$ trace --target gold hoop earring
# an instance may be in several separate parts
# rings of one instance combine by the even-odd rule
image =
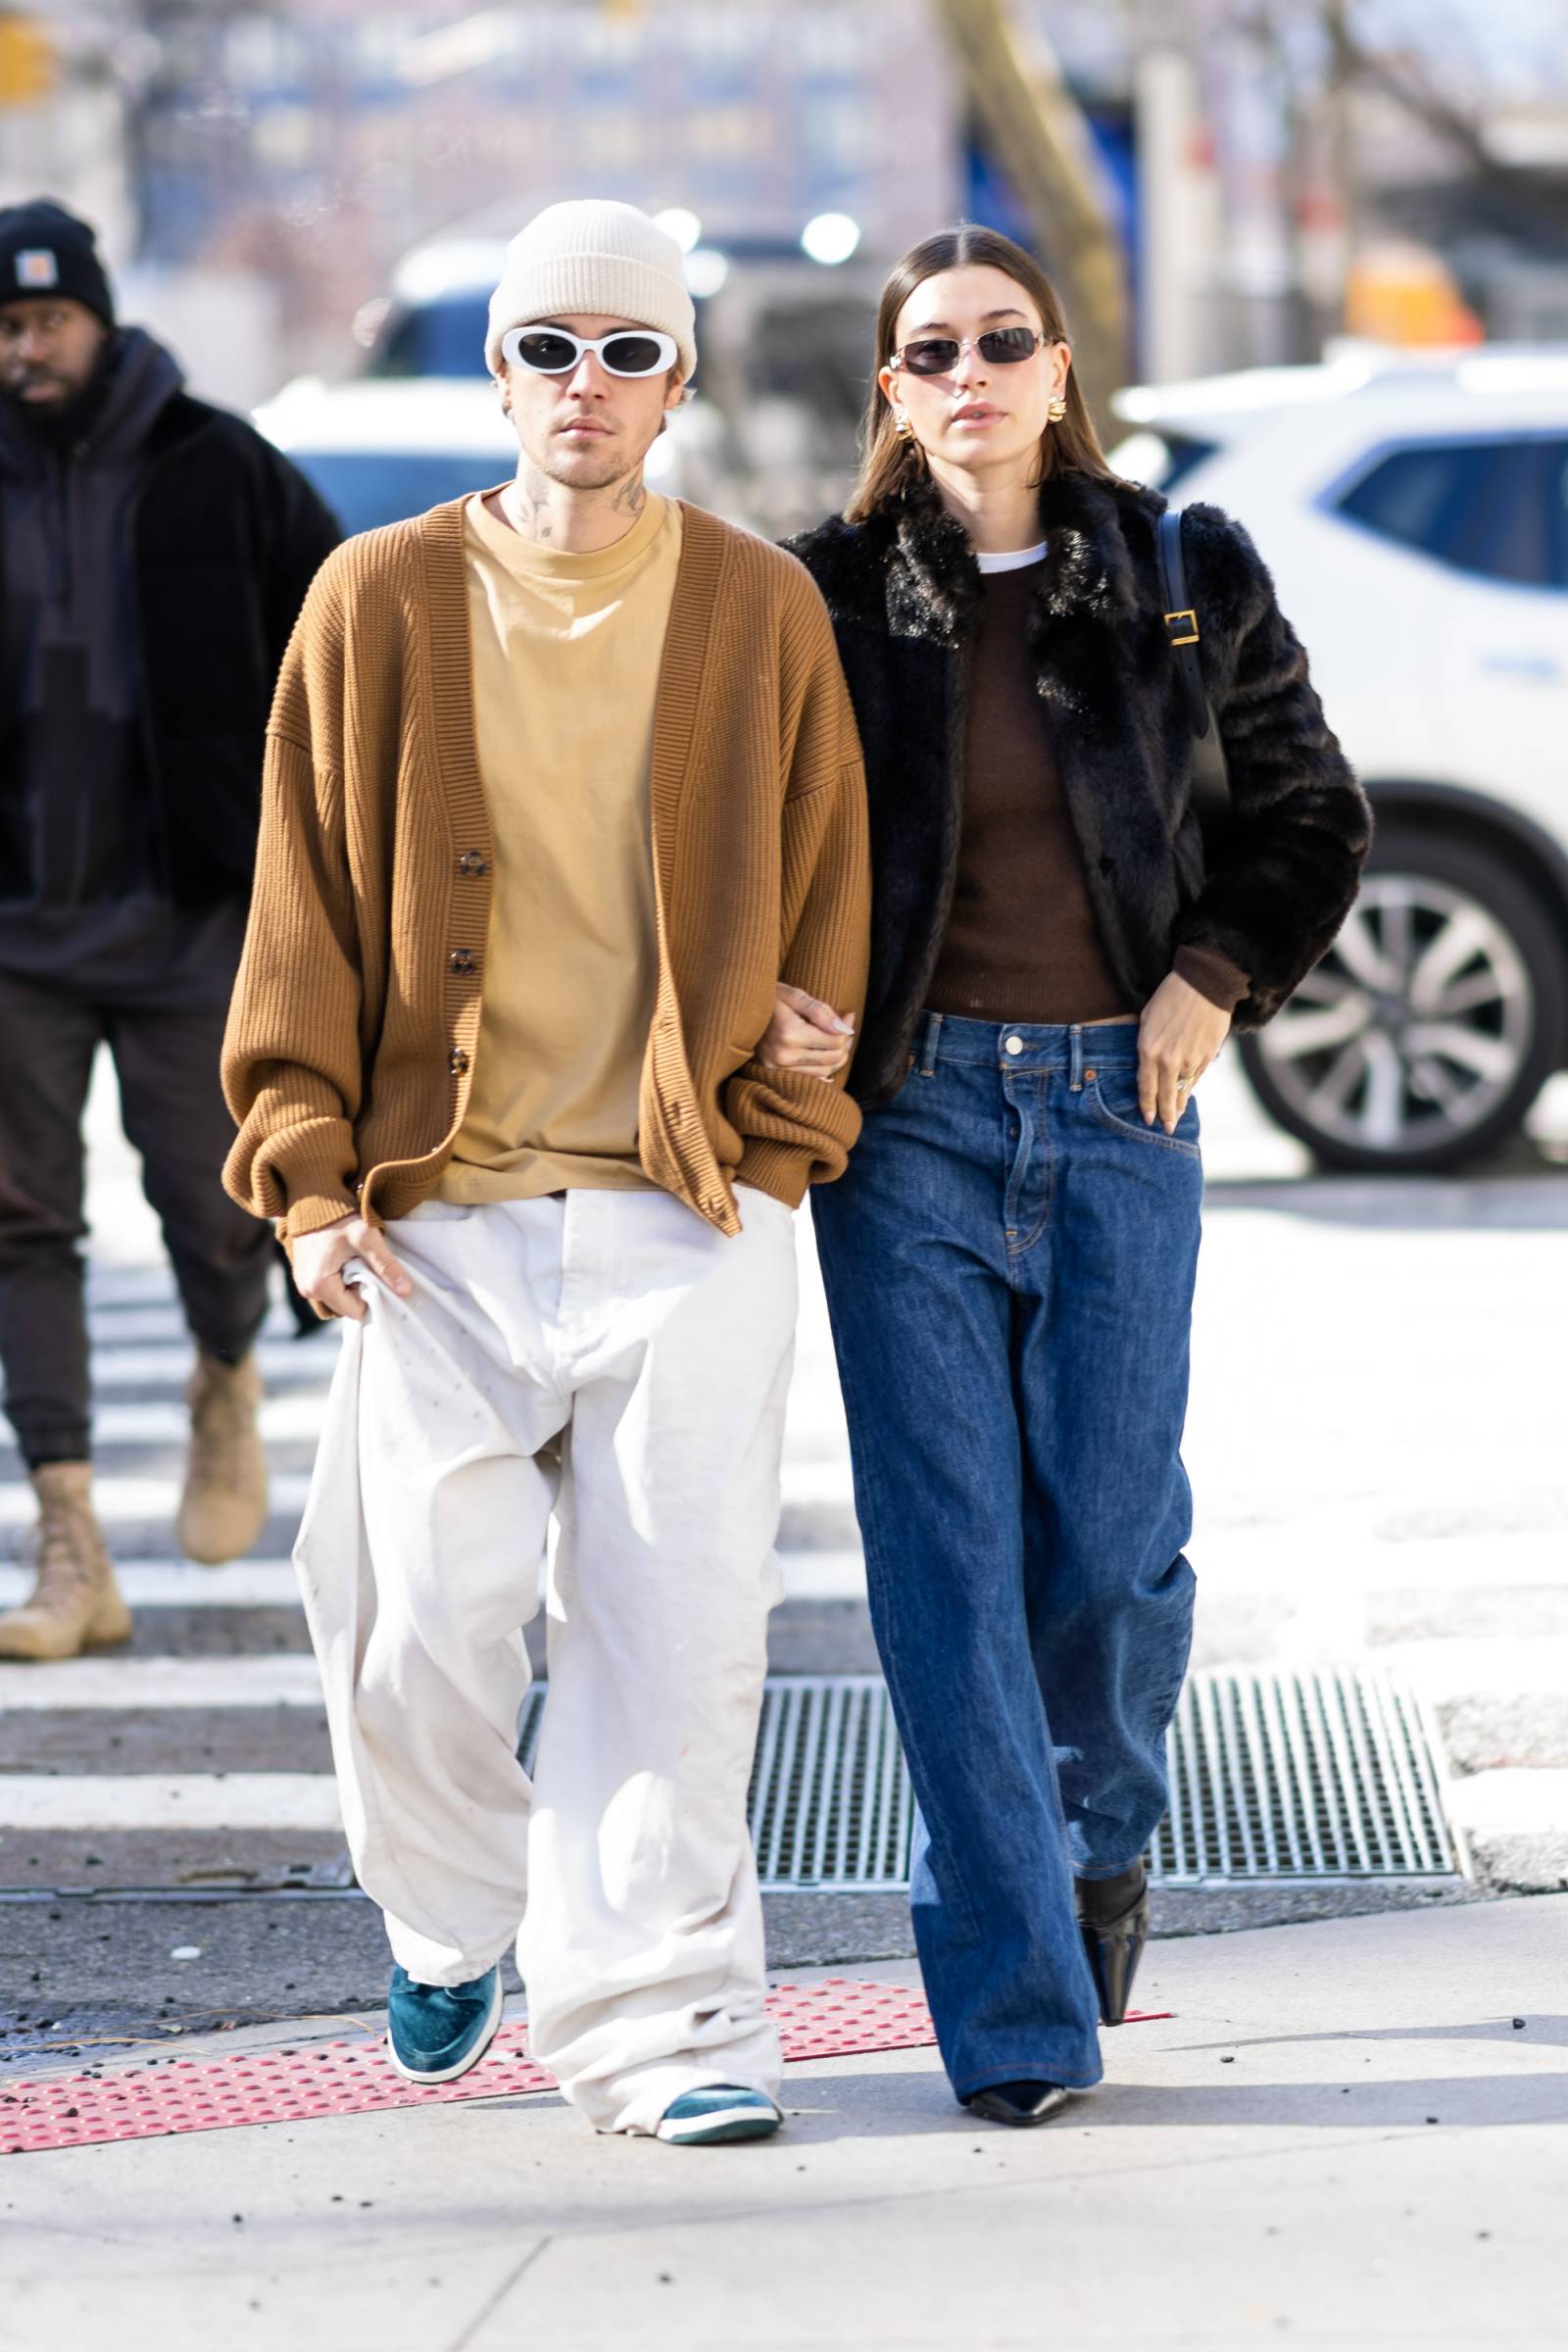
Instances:
[[[917,470],[924,472],[927,467],[927,455],[923,444],[919,441],[906,411],[895,405],[894,414],[897,436],[909,449]]]
[[[1058,398],[1051,403],[1048,408],[1048,418],[1051,423],[1059,423],[1065,418],[1067,412],[1066,398]]]

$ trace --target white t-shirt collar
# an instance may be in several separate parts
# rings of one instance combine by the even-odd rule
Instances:
[[[1036,545],[1026,549],[1002,553],[978,554],[976,559],[981,574],[1001,573],[1027,567],[1043,561],[1047,552],[1047,543],[1042,541]]]

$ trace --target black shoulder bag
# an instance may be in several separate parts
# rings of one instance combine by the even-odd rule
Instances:
[[[1156,547],[1163,618],[1169,644],[1175,654],[1186,699],[1195,741],[1190,801],[1205,836],[1229,819],[1232,806],[1227,766],[1217,728],[1213,723],[1197,649],[1200,635],[1199,615],[1187,600],[1181,511],[1167,508],[1156,521]]]

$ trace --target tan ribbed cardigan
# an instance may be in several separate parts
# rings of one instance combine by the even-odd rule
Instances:
[[[474,742],[461,500],[340,546],[317,576],[284,660],[269,730],[258,865],[246,944],[223,1045],[223,1088],[240,1131],[223,1173],[230,1193],[292,1239],[360,1208],[379,1221],[400,1218],[434,1190],[464,1115],[479,1035],[493,852]],[[740,1230],[732,1186],[737,1177],[798,1206],[809,1181],[837,1176],[858,1130],[858,1111],[841,1087],[754,1060],[782,977],[858,1017],[865,982],[870,886],[863,774],[855,723],[820,593],[792,556],[688,506],[656,708],[650,787],[659,965],[656,1008],[640,1083],[639,1154],[646,1173],[727,1234]]]

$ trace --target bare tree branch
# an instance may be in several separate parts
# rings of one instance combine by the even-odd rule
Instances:
[[[1568,172],[1536,166],[1512,164],[1497,156],[1490,145],[1480,116],[1454,102],[1438,84],[1419,59],[1406,52],[1396,55],[1374,48],[1348,22],[1342,22],[1342,55],[1345,74],[1357,85],[1386,97],[1446,144],[1464,163],[1477,186],[1489,193],[1502,195],[1555,223],[1568,218]]]

